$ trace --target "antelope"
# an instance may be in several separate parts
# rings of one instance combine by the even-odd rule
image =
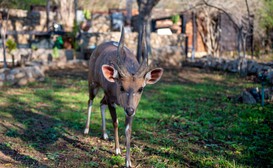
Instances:
[[[122,26],[121,33],[119,42],[110,41],[100,44],[93,52],[90,58],[89,64],[88,81],[89,92],[88,109],[88,115],[84,134],[88,134],[89,130],[90,120],[93,101],[98,92],[99,88],[102,88],[104,92],[104,97],[102,98],[100,107],[102,120],[102,138],[107,140],[108,136],[106,132],[105,117],[105,111],[108,105],[112,120],[114,129],[115,151],[116,155],[121,154],[119,145],[118,126],[118,120],[116,112],[116,104],[124,108],[125,116],[126,155],[125,160],[126,167],[130,167],[132,166],[130,158],[130,143],[132,127],[132,122],[134,117],[145,86],[148,84],[153,84],[160,80],[163,73],[163,68],[150,69],[148,65],[148,54],[145,39],[144,42],[144,51],[143,60],[140,65],[133,53],[124,45],[124,29]]]

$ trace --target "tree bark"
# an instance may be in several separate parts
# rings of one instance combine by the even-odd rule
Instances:
[[[74,24],[75,18],[75,9],[74,4],[75,6],[75,1],[73,0],[55,0],[56,4],[59,6],[58,15],[58,22],[62,24],[63,24],[66,29],[66,31],[71,31]]]
[[[51,3],[50,5],[50,0],[47,0],[46,13],[46,23],[48,33],[50,30],[50,15],[49,17],[50,13],[50,7]]]
[[[6,31],[4,27],[3,26],[2,24],[1,29],[1,33],[2,41],[3,53],[4,61],[3,59],[4,63],[4,68],[7,68],[6,53]]]
[[[132,11],[132,5],[133,1],[131,0],[126,0],[126,9],[127,13],[126,18],[126,25],[131,26]]]
[[[142,33],[143,29],[142,31],[144,24],[146,27],[144,35],[148,37],[146,37],[145,40],[147,39],[147,45],[148,55],[151,55],[151,46],[150,39],[151,29],[150,22],[151,14],[153,7],[160,1],[158,0],[137,0],[138,7],[139,7],[138,26],[138,37],[137,54],[137,58],[138,62],[141,62],[142,54],[142,48],[143,37],[141,37]]]
[[[6,57],[6,39],[7,29],[7,25],[4,25],[5,21],[6,20],[2,20],[1,23],[0,28],[1,28],[0,32],[1,30],[2,44],[3,49],[3,53],[4,61],[3,59],[4,63],[4,68],[8,68]],[[7,9],[7,15],[6,22],[9,18],[9,12]]]

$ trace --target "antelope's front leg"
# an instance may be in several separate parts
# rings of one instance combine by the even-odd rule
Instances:
[[[126,116],[126,120],[125,124],[126,126],[125,130],[126,140],[126,157],[125,161],[126,163],[126,167],[130,167],[132,166],[130,158],[130,143],[131,139],[132,125],[133,116]]]
[[[101,105],[100,107],[101,111],[102,125],[102,137],[105,141],[106,139],[107,141],[108,137],[106,130],[105,115],[105,111],[107,107],[107,101],[105,95],[101,101]]]
[[[118,121],[116,113],[115,105],[113,104],[108,104],[108,106],[111,116],[114,128],[115,138],[115,153],[118,154],[116,155],[121,154],[120,147],[119,148],[119,143],[118,128]]]

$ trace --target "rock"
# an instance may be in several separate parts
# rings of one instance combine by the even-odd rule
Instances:
[[[9,74],[6,76],[6,80],[10,82],[14,81],[15,77],[14,78],[14,74]]]
[[[16,83],[20,86],[23,86],[27,84],[28,82],[27,78],[23,78],[21,79]]]
[[[255,99],[252,95],[252,94],[247,91],[243,91],[242,95],[242,99],[243,103],[250,104],[256,104],[257,103]]]
[[[21,70],[21,68],[14,68],[16,69],[13,69],[10,71],[11,72],[9,73],[14,75],[20,72]]]
[[[28,78],[28,82],[35,82],[37,80],[35,78],[31,77],[32,78]]]
[[[45,76],[43,71],[41,71],[43,70],[39,68],[41,67],[35,66],[32,68],[32,73],[34,78],[40,78]]]
[[[254,88],[247,89],[247,90],[253,97],[256,101],[256,102],[260,102],[261,100],[261,94],[258,87]]]
[[[1,69],[0,70],[0,74],[6,74],[10,72],[10,69],[8,68],[3,68]]]
[[[273,85],[273,68],[272,70],[268,72],[267,79],[270,84]]]
[[[57,67],[61,69],[64,69],[66,65],[66,62],[62,61],[58,62],[57,63]]]
[[[258,65],[255,61],[249,60],[247,64],[247,70],[248,74],[256,74],[257,72],[257,65]]]
[[[88,61],[82,61],[81,64],[83,67],[88,68],[88,64],[89,66]]]
[[[45,71],[49,70],[49,65],[44,65],[41,67],[41,71],[45,72]]]
[[[4,81],[6,77],[7,76],[3,73],[0,73],[0,81]]]
[[[25,72],[20,72],[14,75],[15,79],[18,79],[22,78],[26,76]]]
[[[32,68],[30,67],[28,67],[25,69],[26,73],[26,74],[28,78],[32,78],[33,76]]]

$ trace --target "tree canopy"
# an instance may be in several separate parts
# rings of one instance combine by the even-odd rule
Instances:
[[[264,6],[261,10],[261,26],[262,26],[269,29],[273,29],[273,11],[272,13],[273,9],[273,0],[265,0],[264,5]]]

